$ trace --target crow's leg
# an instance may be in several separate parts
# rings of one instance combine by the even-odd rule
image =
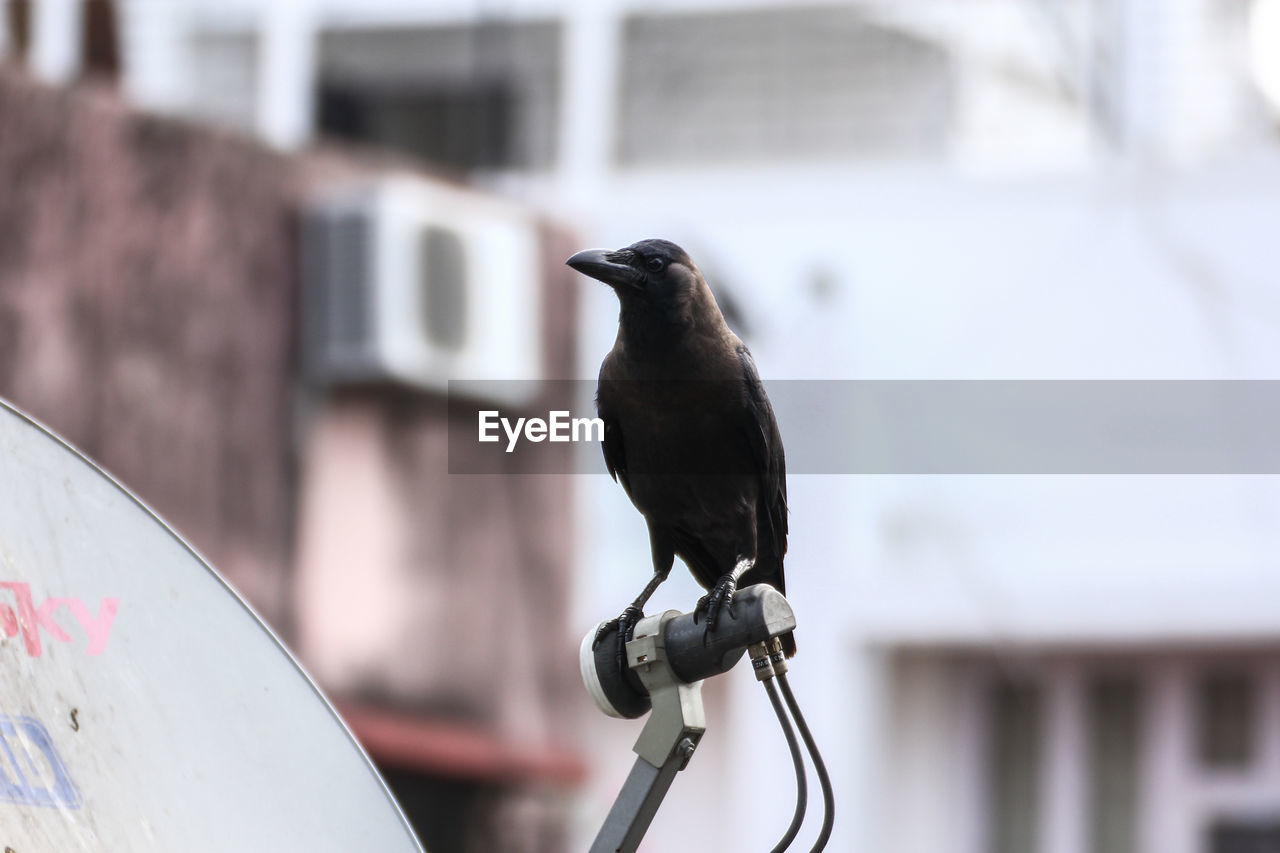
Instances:
[[[706,621],[704,631],[704,637],[715,628],[720,612],[723,607],[731,606],[733,597],[737,589],[737,583],[742,576],[754,566],[755,560],[743,558],[737,562],[732,571],[720,578],[710,592],[699,601],[697,610],[701,611],[705,608]]]
[[[669,574],[670,571],[655,573],[646,586],[632,604],[627,607],[620,616],[603,623],[598,630],[592,647],[598,646],[606,634],[618,627],[619,633],[620,649],[624,648],[635,626],[643,617],[643,606]]]
[[[616,628],[618,633],[616,653],[620,669],[626,669],[625,645],[632,637],[635,626],[643,617],[643,607],[659,586],[669,576],[674,560],[674,550],[668,543],[667,537],[650,525],[651,548],[654,567],[654,574],[639,595],[623,612],[620,616],[602,624],[596,634],[593,644],[593,649],[599,646],[605,635]]]

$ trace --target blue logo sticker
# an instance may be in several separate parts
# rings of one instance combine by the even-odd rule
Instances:
[[[0,715],[0,802],[78,809],[82,802],[80,794],[67,771],[65,764],[57,753],[46,729],[33,718]]]

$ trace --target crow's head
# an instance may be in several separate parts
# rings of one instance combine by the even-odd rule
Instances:
[[[565,262],[577,271],[608,284],[617,293],[625,308],[647,306],[662,313],[681,312],[700,299],[704,290],[709,297],[709,292],[701,274],[686,252],[674,243],[659,239],[647,239],[620,250],[585,250],[574,255]]]

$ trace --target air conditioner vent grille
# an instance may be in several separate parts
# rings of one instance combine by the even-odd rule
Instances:
[[[427,226],[422,231],[419,238],[420,316],[423,332],[434,345],[446,350],[459,351],[466,342],[467,314],[468,309],[467,292],[468,273],[464,246],[457,232],[434,226]]]
[[[371,224],[367,216],[360,212],[343,212],[323,220],[322,249],[324,259],[322,280],[324,284],[324,302],[328,307],[327,318],[330,340],[334,345],[357,347],[365,345],[374,332],[367,291],[370,286]]]

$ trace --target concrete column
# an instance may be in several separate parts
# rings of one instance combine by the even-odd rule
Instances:
[[[32,23],[32,38],[29,62],[32,74],[41,81],[53,85],[65,84],[73,79],[80,70],[81,60],[81,29],[83,25],[83,9],[79,0],[39,0],[31,3]]]
[[[1280,667],[1272,660],[1259,670],[1260,702],[1257,719],[1259,743],[1258,772],[1261,787],[1274,796],[1280,793]]]
[[[1063,662],[1052,666],[1046,683],[1045,724],[1045,755],[1041,767],[1042,801],[1041,805],[1040,848],[1045,853],[1087,853],[1088,797],[1088,774],[1087,759],[1089,748],[1079,667],[1073,662]]]
[[[312,137],[314,120],[313,111],[316,70],[316,24],[310,0],[280,0],[262,5],[258,50],[259,78],[256,124],[259,133],[269,144],[282,149],[294,149],[306,143]]]
[[[185,47],[189,30],[187,19],[190,7],[183,3],[174,3],[169,0],[119,0],[118,18],[122,68],[122,90],[130,102],[144,109],[165,112],[180,111],[188,102],[190,86],[189,76],[190,60]]]
[[[1141,853],[1197,853],[1199,841],[1195,833],[1197,817],[1187,790],[1188,765],[1193,722],[1189,706],[1189,681],[1186,663],[1174,660],[1160,663],[1153,673],[1145,702],[1143,728],[1146,734],[1143,744],[1139,783],[1140,803],[1138,848]]]
[[[557,169],[560,181],[571,200],[584,201],[597,191],[612,165],[617,117],[617,93],[621,11],[614,0],[579,0],[570,6],[566,14],[563,44],[558,162]]]
[[[953,660],[943,656],[920,653],[897,658],[893,664],[887,713],[882,730],[885,743],[881,813],[876,817],[888,833],[879,849],[901,853],[933,853],[966,849],[962,836],[966,803],[961,793],[972,781],[975,768],[980,775],[984,768],[968,766],[965,761],[973,752],[965,747],[974,734],[964,724],[973,718],[971,711],[974,694],[967,689],[966,671]]]

